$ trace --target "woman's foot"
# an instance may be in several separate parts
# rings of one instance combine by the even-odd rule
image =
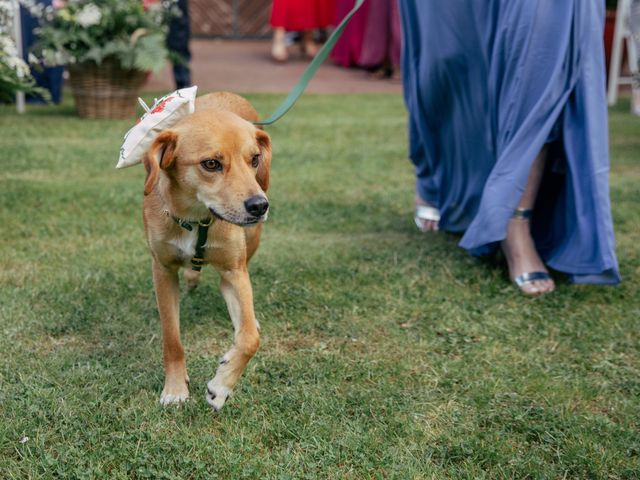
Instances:
[[[376,68],[368,72],[367,75],[370,78],[380,80],[388,79],[390,77],[390,73],[387,67],[383,66]]]
[[[386,61],[378,67],[372,69],[368,71],[367,75],[371,78],[376,79],[387,80],[391,79],[392,80],[397,81],[401,80],[400,67],[393,65],[390,62]]]
[[[303,55],[309,59],[313,59],[319,50],[319,46],[315,41],[313,37],[313,31],[308,30],[303,33],[301,40],[301,48]]]
[[[285,40],[285,30],[279,28],[274,31],[271,53],[272,59],[277,62],[284,62],[288,60],[288,51]]]
[[[423,232],[437,231],[439,228],[439,224],[440,216],[438,210],[434,206],[423,200],[417,195],[415,201],[416,207],[414,220],[418,229]]]
[[[530,222],[528,218],[516,216],[510,220],[507,231],[507,236],[505,240],[500,243],[508,264],[510,278],[514,281],[520,277],[521,281],[519,287],[523,294],[530,296],[537,296],[552,292],[556,286],[552,279],[542,279],[528,280],[521,277],[524,273],[543,272],[548,274],[547,270],[536,250],[535,245],[530,233]]]
[[[274,42],[272,46],[271,55],[273,60],[280,63],[288,61],[288,52],[284,42]]]

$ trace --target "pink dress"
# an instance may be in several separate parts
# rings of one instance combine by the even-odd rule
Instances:
[[[367,24],[370,2],[366,1],[362,6],[360,10],[356,13],[347,27],[331,53],[331,59],[337,64],[344,67],[360,66],[360,59],[362,50],[365,31]],[[355,0],[337,0],[335,24],[337,25],[345,17],[355,4]]]
[[[369,7],[365,31],[363,37],[361,53],[358,64],[365,68],[376,68],[387,62],[391,64],[394,68],[398,68],[400,64],[401,38],[402,38],[401,25],[398,4],[397,0],[368,0]]]

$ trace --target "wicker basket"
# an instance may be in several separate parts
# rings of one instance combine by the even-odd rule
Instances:
[[[119,119],[135,117],[137,104],[136,100],[147,77],[147,72],[135,70],[123,70],[115,60],[105,60],[102,64],[86,63],[69,66],[70,84],[79,116],[83,118],[102,119]]]

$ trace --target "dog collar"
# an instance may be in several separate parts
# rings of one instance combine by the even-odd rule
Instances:
[[[178,225],[188,231],[193,231],[194,226],[198,226],[197,239],[194,256],[191,260],[192,270],[197,271],[201,271],[204,261],[204,249],[208,236],[208,230],[215,220],[212,216],[205,219],[197,221],[183,219],[173,216],[167,211],[164,212]]]

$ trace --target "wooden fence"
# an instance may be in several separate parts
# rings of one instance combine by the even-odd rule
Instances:
[[[189,5],[192,34],[197,37],[251,38],[267,37],[270,33],[269,20],[271,9],[271,0],[190,0]]]

